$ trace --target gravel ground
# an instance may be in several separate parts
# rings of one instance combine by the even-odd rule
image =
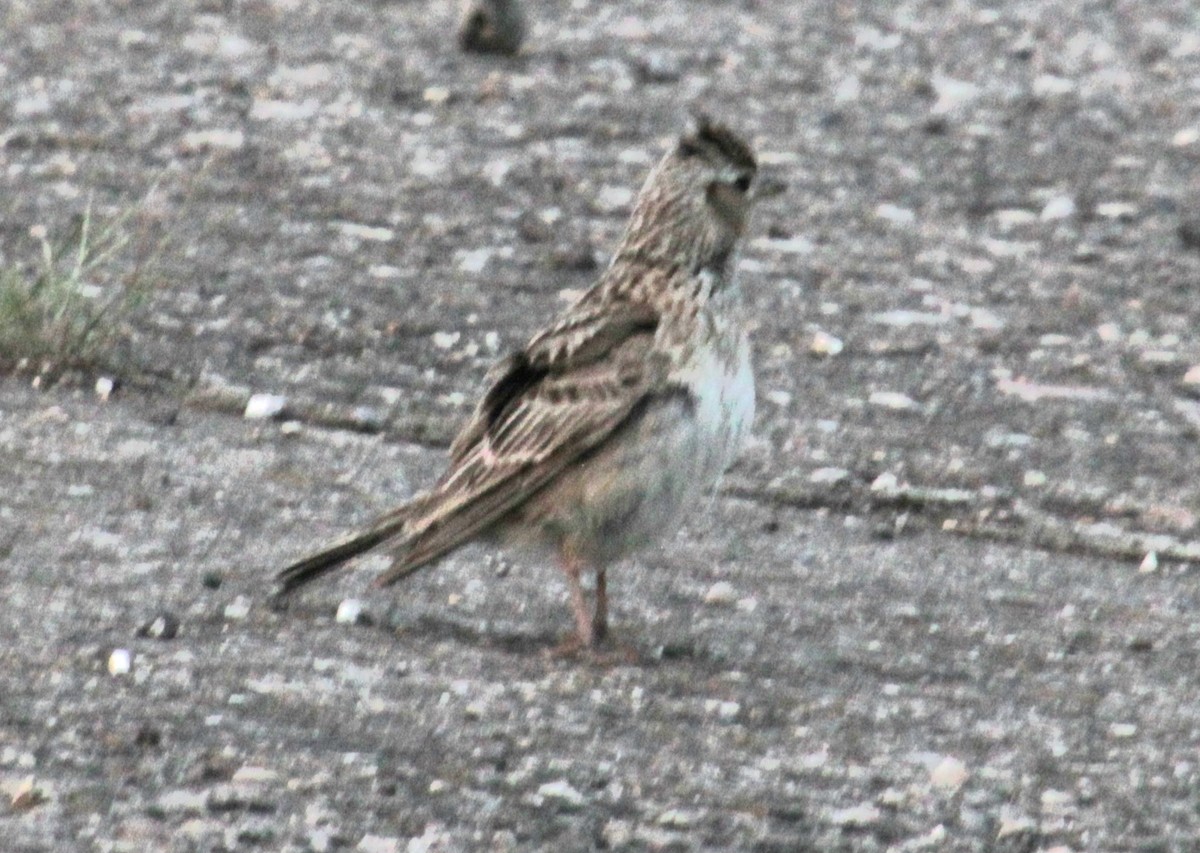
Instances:
[[[453,46],[454,3],[166,0],[157,3],[12,0],[0,12],[0,263],[21,266],[37,252],[30,229],[61,233],[91,200],[102,217],[134,205],[146,234],[168,236],[150,300],[125,321],[112,358],[34,388],[25,369],[0,382],[0,790],[4,850],[546,850],[1188,851],[1200,848],[1200,631],[1195,624],[1199,521],[1200,323],[1200,16],[1188,2],[816,4],[556,0],[529,7],[530,39],[517,58],[466,57]],[[593,281],[622,228],[633,191],[694,103],[753,138],[767,179],[786,190],[763,204],[741,267],[754,310],[761,404],[754,443],[712,504],[668,546],[612,573],[615,627],[633,657],[603,665],[543,655],[571,626],[554,572],[469,549],[387,593],[368,590],[371,560],[279,611],[267,598],[274,568],[428,483],[487,366]],[[275,419],[242,417],[254,393],[282,397]],[[94,392],[98,377],[116,380],[111,398]]]

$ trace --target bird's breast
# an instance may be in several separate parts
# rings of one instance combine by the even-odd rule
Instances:
[[[745,333],[738,329],[723,335],[715,335],[708,346],[699,347],[684,375],[693,403],[694,426],[699,450],[696,461],[698,466],[697,477],[714,482],[732,462],[748,436],[755,409],[755,389],[749,342]]]

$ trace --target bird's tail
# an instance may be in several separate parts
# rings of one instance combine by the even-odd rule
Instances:
[[[276,577],[279,586],[278,593],[282,595],[334,571],[347,561],[373,548],[386,540],[403,532],[413,515],[413,507],[411,503],[380,516],[367,527],[352,534],[341,540],[282,569]]]

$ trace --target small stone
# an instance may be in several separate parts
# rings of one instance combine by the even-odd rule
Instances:
[[[717,606],[726,606],[734,604],[737,598],[735,589],[728,581],[718,581],[711,586],[706,592],[703,599],[706,604]]]
[[[249,615],[251,607],[249,600],[244,596],[239,595],[229,604],[225,607],[223,612],[226,619],[233,620],[240,620],[245,618]]]
[[[780,238],[762,237],[754,239],[750,244],[753,249],[776,252],[782,254],[792,254],[807,255],[815,251],[815,244],[809,239],[799,236]]]
[[[279,780],[279,773],[273,770],[267,768],[256,766],[246,765],[235,771],[230,780],[235,783],[273,783]]]
[[[180,625],[178,618],[168,611],[164,611],[144,623],[137,631],[137,636],[167,641],[176,638]]]
[[[108,377],[101,377],[96,380],[95,387],[95,393],[101,402],[107,402],[115,388],[115,384],[114,380]]]
[[[178,814],[182,813],[201,814],[206,810],[207,795],[203,792],[197,792],[184,789],[179,789],[164,794],[157,799],[156,806],[165,814]]]
[[[876,391],[869,394],[868,404],[896,411],[918,411],[921,405],[903,393],[887,391]]]
[[[686,829],[694,825],[697,819],[697,815],[693,812],[680,809],[669,809],[661,814],[656,821],[659,825],[677,829]]]
[[[1019,208],[997,210],[994,215],[999,225],[1006,230],[1026,225],[1035,222],[1039,217],[1031,211]]]
[[[449,350],[461,339],[461,332],[436,332],[431,336],[435,347],[442,350]]]
[[[1136,733],[1138,728],[1136,724],[1128,723],[1115,723],[1110,726],[1109,732],[1112,737],[1118,739],[1125,739],[1132,738]]]
[[[836,810],[830,813],[829,818],[830,822],[843,827],[853,828],[858,827],[866,827],[879,822],[881,814],[878,808],[870,804],[862,804],[857,806]]]
[[[1003,807],[997,831],[997,841],[1012,836],[1036,833],[1037,826],[1035,822],[1025,814],[1017,812],[1008,807]]]
[[[813,470],[809,477],[809,481],[814,484],[823,485],[831,485],[847,481],[850,477],[850,472],[846,469],[838,467],[824,467]]]
[[[437,105],[446,103],[451,99],[452,93],[449,88],[442,86],[432,86],[425,89],[423,93],[423,100],[428,103]]]
[[[1076,204],[1070,196],[1060,195],[1049,200],[1043,208],[1040,215],[1040,219],[1045,222],[1056,221],[1066,219],[1074,215],[1076,211]]]
[[[891,472],[883,472],[872,482],[869,488],[873,492],[892,492],[898,489],[899,483],[897,476]]]
[[[1043,472],[1039,470],[1030,470],[1025,472],[1023,478],[1023,482],[1026,487],[1035,488],[1040,487],[1046,484],[1048,480],[1048,476]]]
[[[367,624],[370,620],[361,601],[353,598],[347,598],[340,603],[336,612],[335,621],[340,624]]]
[[[1044,813],[1058,814],[1061,815],[1069,810],[1074,801],[1074,797],[1069,792],[1051,789],[1046,789],[1040,796],[1041,805]]]
[[[1074,80],[1050,74],[1041,74],[1032,81],[1032,94],[1038,98],[1048,98],[1065,95],[1075,90],[1076,84]]]
[[[1137,205],[1126,202],[1108,202],[1099,204],[1095,208],[1096,214],[1102,218],[1127,221],[1135,218],[1138,211]]]
[[[890,203],[883,203],[878,205],[875,211],[876,218],[900,225],[907,225],[915,222],[916,216],[914,211],[910,209],[900,207]]]
[[[1200,139],[1200,127],[1190,127],[1179,130],[1172,138],[1172,146],[1177,147],[1185,147],[1196,144]]]
[[[935,115],[945,115],[955,111],[959,107],[977,98],[981,90],[978,86],[968,81],[959,80],[935,73],[932,77],[931,84],[937,99],[930,111]]]
[[[355,849],[364,853],[400,853],[401,843],[398,838],[366,834],[360,840]],[[412,848],[415,850],[420,848]]]
[[[193,154],[208,151],[235,151],[244,147],[245,138],[242,130],[209,129],[189,132],[182,137],[179,144],[179,151],[184,154]]]
[[[739,714],[741,710],[740,704],[734,701],[710,699],[705,701],[705,708],[706,712],[714,715],[720,720],[727,722],[733,721]]]
[[[262,420],[269,419],[279,416],[284,410],[286,403],[286,398],[280,395],[264,394],[254,394],[249,399],[244,410],[244,418],[254,420]]]
[[[966,781],[970,774],[965,764],[960,760],[952,756],[946,756],[934,766],[930,774],[930,781],[933,786],[947,792],[957,791]]]
[[[466,273],[477,274],[484,270],[494,253],[491,247],[459,252],[457,264],[458,269]]]
[[[11,807],[16,811],[27,811],[47,801],[46,793],[35,785],[33,777],[28,777],[15,787],[11,797]]]
[[[601,211],[608,213],[614,213],[626,210],[632,202],[635,193],[629,187],[605,186],[600,189],[597,198],[597,205]]]
[[[831,334],[818,330],[814,334],[809,346],[809,351],[815,355],[830,357],[838,355],[844,348],[844,344],[842,340]]]
[[[620,849],[629,845],[633,838],[633,830],[629,821],[618,819],[607,820],[602,830],[602,836],[609,849]]]
[[[114,649],[109,656],[107,663],[107,668],[111,675],[117,676],[126,675],[131,671],[132,665],[132,653],[127,649]]]
[[[566,806],[573,808],[582,807],[586,802],[583,795],[564,780],[556,781],[542,784],[537,790],[537,796],[541,798],[555,800]]]
[[[1154,551],[1150,551],[1144,557],[1139,565],[1138,572],[1144,574],[1153,573],[1158,569],[1159,565],[1158,554]]]

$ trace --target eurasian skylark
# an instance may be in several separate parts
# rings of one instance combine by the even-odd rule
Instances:
[[[523,41],[526,29],[525,20],[517,0],[464,0],[461,9],[457,35],[460,48],[469,52],[513,55],[517,53]]]
[[[448,469],[432,488],[343,540],[284,569],[278,577],[285,593],[390,539],[395,561],[376,579],[379,586],[395,582],[467,542],[480,537],[555,553],[568,582],[578,646],[593,647],[607,632],[606,568],[610,563],[676,529],[681,514],[711,491],[749,433],[755,402],[750,348],[736,272],[737,252],[750,212],[757,163],[749,146],[724,126],[699,116],[654,168],[638,196],[624,237],[602,278],[557,320],[493,368],[486,392],[452,444]],[[594,609],[589,611],[579,577],[587,569],[596,574]]]

